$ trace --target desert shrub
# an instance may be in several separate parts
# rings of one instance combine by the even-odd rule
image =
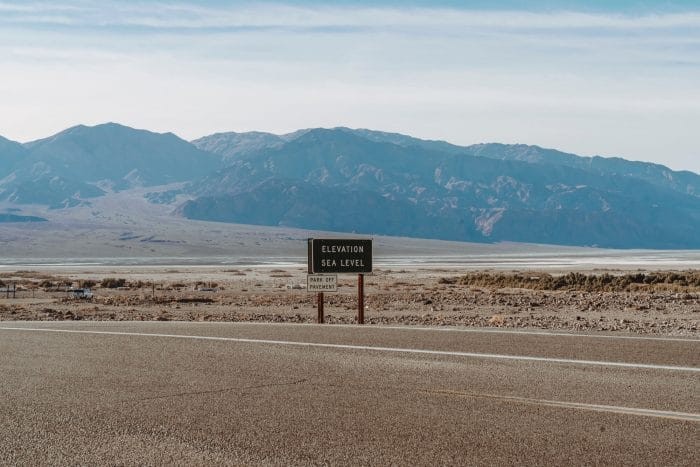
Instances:
[[[458,280],[458,278],[454,277],[440,277],[438,280],[438,284],[448,284],[446,285],[456,284]]]
[[[94,288],[97,283],[96,281],[92,280],[86,280],[82,281],[82,287],[87,288]]]
[[[700,288],[700,271],[687,271],[682,273],[674,272],[637,273],[620,275],[602,274],[585,274],[578,272],[573,272],[555,277],[546,273],[531,273],[527,274],[519,273],[508,274],[504,273],[473,273],[463,276],[459,280],[459,284],[464,285],[497,288],[522,288],[540,290],[615,291],[668,290],[683,290]]]
[[[122,278],[104,278],[101,282],[101,287],[106,288],[114,288],[125,287],[126,285],[126,279]]]

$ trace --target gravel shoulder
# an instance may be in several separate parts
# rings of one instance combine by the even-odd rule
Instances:
[[[314,322],[316,318],[316,295],[305,291],[306,269],[299,267],[271,268],[264,267],[235,269],[222,267],[179,268],[164,266],[145,268],[78,268],[58,271],[44,269],[2,272],[0,279],[5,285],[17,285],[17,293],[0,293],[0,320],[220,321]],[[643,285],[624,290],[544,290],[496,285],[469,285],[459,281],[467,273],[454,269],[415,268],[411,269],[382,269],[365,278],[365,319],[368,324],[440,326],[469,326],[576,331],[599,331],[655,335],[700,336],[700,291],[697,287],[672,284]],[[324,294],[326,323],[354,323],[357,310],[357,276],[339,276],[339,292]],[[71,298],[65,287],[78,287],[91,284],[95,296],[89,300]],[[124,279],[123,286],[114,288],[104,287],[105,279]],[[621,275],[623,271],[611,271],[612,275]]]

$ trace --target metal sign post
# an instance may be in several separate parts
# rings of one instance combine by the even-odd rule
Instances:
[[[318,308],[317,323],[319,324],[323,324],[324,322],[324,292],[318,292],[317,297],[317,310]]]
[[[337,275],[327,274],[309,274],[307,277],[307,292],[317,292],[317,309],[318,313],[317,318],[317,323],[322,324],[324,323],[324,292],[337,292]]]
[[[358,274],[358,311],[357,320],[358,324],[364,324],[364,274]]]

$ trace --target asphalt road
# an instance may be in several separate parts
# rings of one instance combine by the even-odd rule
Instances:
[[[700,339],[663,339],[531,333],[346,326],[214,323],[0,322],[0,464],[183,464],[350,465],[523,464],[700,465]]]

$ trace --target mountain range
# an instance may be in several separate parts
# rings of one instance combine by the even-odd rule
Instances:
[[[61,132],[53,136],[21,145],[7,140],[0,141],[0,158],[2,162],[0,172],[0,198],[19,204],[45,204],[55,208],[75,206],[92,198],[105,195],[109,190],[120,190],[137,186],[154,186],[186,181],[204,175],[221,166],[221,157],[202,151],[171,133],[161,134],[135,129],[112,123],[91,127],[80,125]]]
[[[159,134],[111,123],[90,127],[79,125],[42,140],[21,144],[0,138],[0,201],[12,206],[43,205],[58,210],[91,203],[91,199],[134,188],[148,188],[147,199],[171,208],[174,215],[197,220],[294,227],[321,230],[483,242],[507,241],[626,248],[700,248],[700,175],[687,171],[674,171],[662,165],[602,157],[585,157],[529,145],[482,144],[465,146],[364,129],[334,128],[301,130],[284,135],[259,132],[213,134],[187,143],[171,133]]]

